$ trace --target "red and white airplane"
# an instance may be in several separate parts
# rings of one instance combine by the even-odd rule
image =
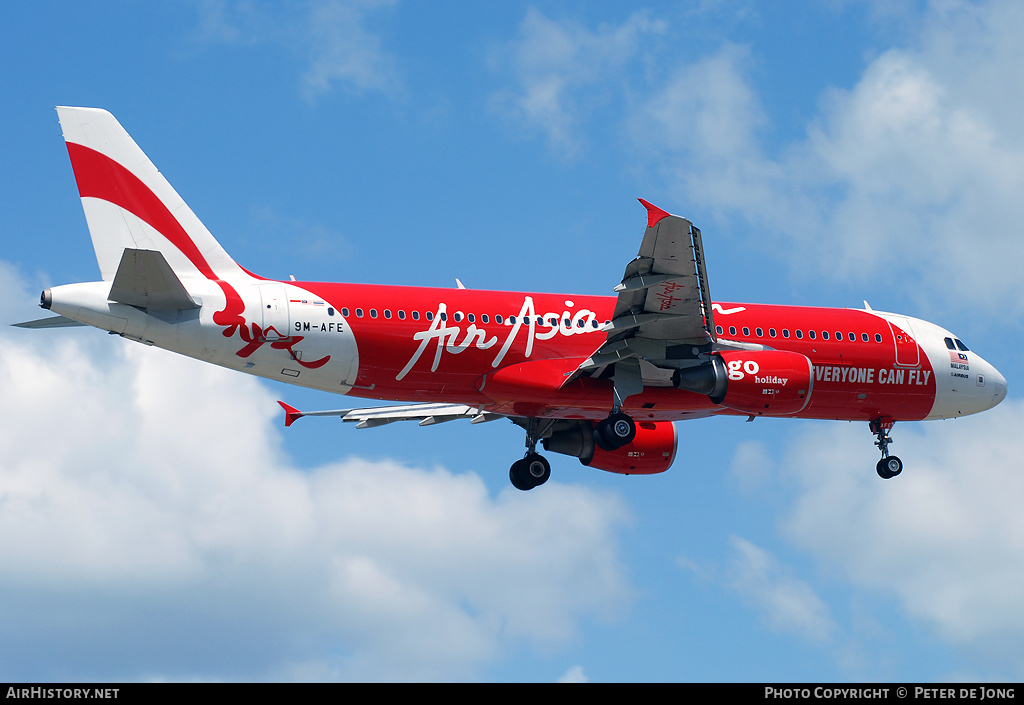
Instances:
[[[103,281],[56,286],[41,292],[41,307],[60,315],[19,325],[32,328],[87,324],[140,342],[261,377],[355,397],[406,402],[396,406],[301,412],[284,403],[286,426],[303,416],[338,416],[362,429],[408,419],[427,425],[462,418],[477,423],[506,417],[526,430],[526,454],[510,468],[511,484],[524,491],[546,482],[551,466],[536,448],[578,457],[584,465],[622,474],[651,474],[668,470],[678,450],[674,422],[720,414],[866,421],[882,456],[876,473],[888,479],[902,472],[902,462],[887,451],[895,421],[943,419],[990,410],[1007,395],[1004,376],[949,331],[920,319],[880,311],[711,302],[700,231],[688,221],[642,201],[649,217],[637,257],[629,263],[613,297],[269,280],[244,270],[225,251],[111,114],[99,109],[59,107],[58,112]]]

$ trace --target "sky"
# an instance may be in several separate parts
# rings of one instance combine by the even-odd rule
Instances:
[[[876,308],[927,319],[953,331],[1007,377],[1010,397],[991,412],[959,420],[896,424],[891,437],[906,470],[891,482],[875,476],[877,453],[865,423],[718,418],[680,423],[676,464],[662,476],[626,477],[584,468],[576,459],[551,454],[552,480],[529,493],[510,487],[507,467],[523,453],[523,432],[508,422],[358,429],[314,417],[284,429],[278,398],[304,410],[351,406],[351,400],[250,378],[85,328],[0,332],[0,681],[1018,681],[1024,678],[1024,401],[1020,398],[1024,198],[1024,6],[1012,0],[573,2],[355,0],[56,3],[43,0],[7,6],[0,32],[0,296],[3,324],[37,318],[40,289],[99,277],[54,105],[80,105],[110,109],[236,261],[265,277],[436,286],[609,295],[638,248],[646,220],[638,196],[692,220],[702,230],[712,297],[720,301]]]

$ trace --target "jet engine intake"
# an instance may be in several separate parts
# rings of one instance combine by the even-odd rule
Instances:
[[[726,375],[726,389],[719,394],[711,397],[711,402],[752,415],[779,416],[796,414],[803,410],[810,401],[814,376],[812,363],[806,356],[795,352],[775,350],[745,351],[722,351],[716,355],[723,363]]]

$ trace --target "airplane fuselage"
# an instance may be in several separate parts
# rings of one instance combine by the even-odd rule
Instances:
[[[506,415],[598,420],[607,415],[613,386],[607,380],[584,377],[562,387],[562,382],[605,340],[604,327],[611,317],[615,297],[350,284],[270,281],[229,287],[237,297],[232,317],[224,317],[231,305],[221,283],[195,279],[188,289],[204,303],[200,310],[158,315],[107,300],[108,283],[68,285],[49,290],[52,311],[142,342],[258,376],[330,392],[371,399],[468,404]],[[719,340],[742,349],[777,349],[803,354],[813,363],[813,381],[806,407],[790,417],[868,421],[880,417],[902,420],[949,418],[988,409],[1005,396],[1005,383],[992,366],[974,352],[956,349],[955,335],[929,322],[901,315],[865,310],[721,302],[714,305]],[[638,419],[673,421],[711,413],[745,414],[712,404],[706,396],[673,387],[668,377],[628,398],[622,409]]]

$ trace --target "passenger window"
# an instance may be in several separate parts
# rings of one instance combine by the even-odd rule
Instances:
[[[722,335],[724,331],[722,326],[718,325],[717,327],[716,325],[716,332],[718,335]]]
[[[862,333],[862,341],[866,343],[867,342],[869,342],[869,337],[867,333]]]
[[[736,332],[736,330],[735,326],[730,326],[729,329],[729,333],[731,336],[735,336]]]
[[[856,337],[855,333],[851,332],[848,333],[850,342],[856,342]]]
[[[482,323],[487,324],[489,321],[489,315],[487,314],[482,314],[481,317]]]
[[[391,319],[392,315],[390,310],[385,308],[384,313],[384,318],[387,319]]]
[[[427,321],[432,321],[434,316],[433,312],[429,311],[425,312],[425,317]]]
[[[412,319],[416,321],[418,321],[420,317],[420,315],[418,311],[413,311],[411,314]]]
[[[803,334],[802,330],[798,329],[795,332],[797,339],[801,339],[803,338]]]
[[[769,331],[769,335],[771,338],[775,338],[777,336],[777,332],[775,328],[770,328]]]
[[[810,330],[808,333],[809,338],[812,340],[816,339],[816,333],[814,330]]]
[[[369,313],[371,318],[376,319],[378,314],[377,310],[375,308],[371,308]]]
[[[495,315],[495,322],[499,324],[501,324],[503,320],[502,316],[500,314],[496,314],[498,315]]]
[[[759,327],[755,329],[756,336],[759,337],[763,337],[763,329]]]
[[[876,343],[881,343],[882,341],[882,337],[881,335],[876,333],[874,337]]]
[[[745,327],[742,328],[742,332],[744,336],[749,337],[750,333],[749,328],[745,326]]]
[[[360,318],[362,318],[364,314],[363,313],[363,309],[357,307],[356,312],[356,316]]]
[[[823,340],[827,340],[829,339],[829,335],[828,331],[823,331],[822,334],[822,338]]]
[[[405,320],[406,316],[406,314],[404,310],[399,310],[397,315],[400,320]]]
[[[343,307],[342,310],[342,315],[345,317],[349,317],[350,313],[349,309],[347,307]]]
[[[790,333],[788,329],[783,329],[782,331],[783,337],[787,339],[790,337]]]
[[[460,322],[462,318],[462,313],[460,312],[455,312],[453,315],[453,320],[456,322]]]
[[[470,323],[474,323],[475,321],[475,315],[471,313],[467,315],[467,318]]]

